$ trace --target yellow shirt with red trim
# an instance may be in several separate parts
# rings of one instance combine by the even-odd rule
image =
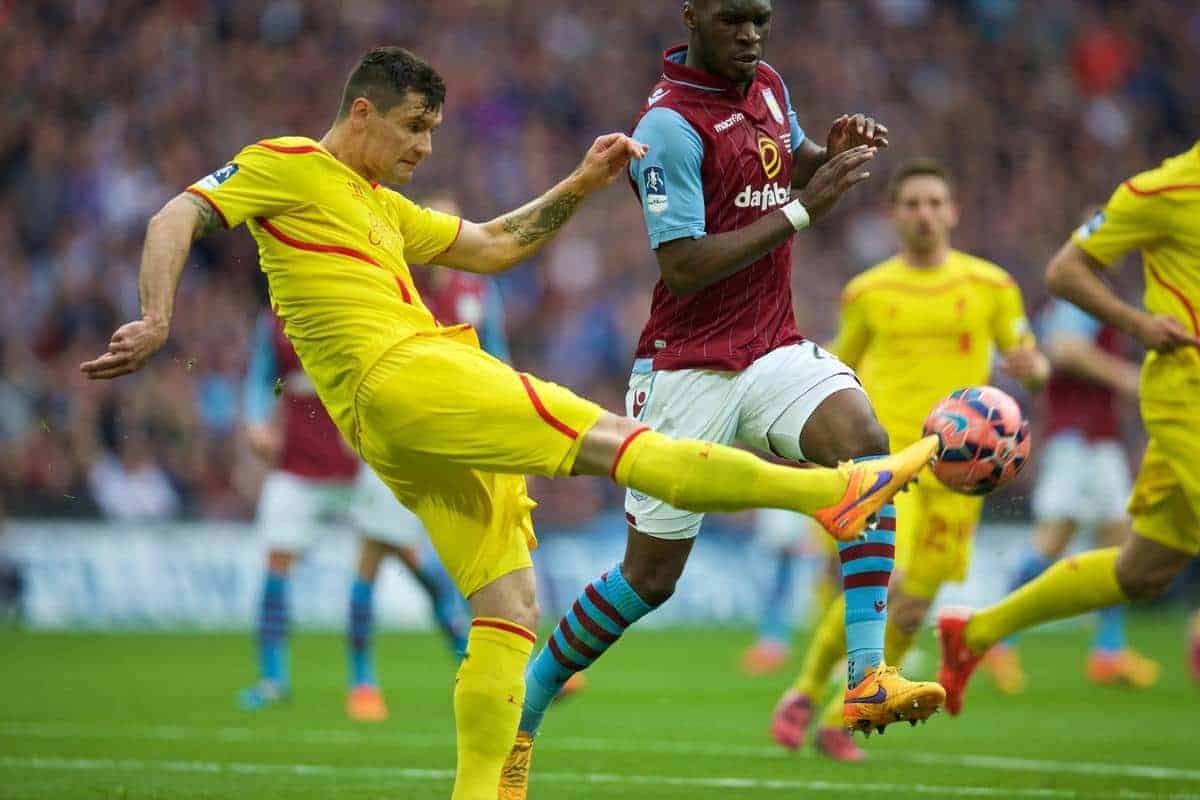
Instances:
[[[1074,233],[1071,241],[1105,266],[1111,266],[1135,248],[1141,251],[1145,279],[1144,306],[1148,312],[1173,316],[1190,332],[1200,335],[1200,141],[1189,150],[1165,161],[1157,168],[1135,175],[1117,188],[1104,208]],[[1141,401],[1170,404],[1195,403],[1200,391],[1200,352],[1190,346],[1166,355],[1150,352],[1142,366]]]
[[[387,349],[406,337],[419,334],[462,336],[467,325],[441,329],[415,290],[408,264],[428,262],[454,243],[462,221],[457,217],[418,206],[399,193],[364,179],[313,140],[305,137],[279,137],[247,146],[228,164],[187,189],[207,200],[231,229],[244,221],[258,244],[260,265],[268,279],[271,302],[331,417],[346,434],[354,432],[354,396],[363,374]]]
[[[956,389],[987,383],[995,350],[1005,351],[1034,344],[1019,289],[1013,279],[999,266],[954,249],[940,266],[929,268],[913,267],[898,255],[862,272],[846,286],[842,298],[840,331],[830,350],[857,371],[895,450],[919,440],[924,421],[934,406]]]

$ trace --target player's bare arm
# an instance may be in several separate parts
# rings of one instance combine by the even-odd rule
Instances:
[[[793,153],[793,166],[791,176],[791,186],[795,189],[804,188],[818,169],[832,157],[855,147],[863,145],[876,148],[885,148],[889,145],[887,128],[872,118],[862,114],[840,116],[832,125],[824,148],[811,139],[805,139]]]
[[[1148,349],[1168,353],[1182,346],[1200,347],[1200,338],[1190,333],[1178,320],[1168,315],[1154,315],[1126,303],[1098,276],[1103,265],[1073,242],[1068,241],[1053,258],[1047,268],[1046,277],[1050,292],[1067,300],[1101,320],[1110,324],[1133,336]]]
[[[175,197],[150,219],[144,243],[139,276],[139,290],[142,318],[124,324],[115,331],[104,355],[80,365],[81,371],[91,380],[115,378],[138,370],[167,340],[173,309],[174,297],[192,242],[223,226],[215,210],[203,199],[186,192]]]
[[[730,232],[710,235],[697,239],[682,238],[661,244],[655,252],[664,283],[675,295],[684,296],[697,292],[751,264],[796,233],[797,229],[785,211],[781,209],[759,219],[746,227]],[[870,177],[866,167],[877,151],[872,147],[861,145],[840,153],[818,168],[799,194],[799,200],[806,210],[809,219],[814,220],[826,215],[849,189]]]
[[[1082,336],[1062,335],[1056,337],[1048,344],[1047,354],[1055,368],[1105,386],[1130,397],[1135,397],[1138,392],[1140,367],[1134,362],[1108,352]]]
[[[438,264],[473,272],[490,273],[503,271],[535,253],[551,240],[574,213],[588,195],[608,185],[626,169],[630,160],[645,156],[646,147],[623,134],[611,133],[597,138],[578,167],[566,178],[540,197],[510,212],[485,223],[464,222],[458,239],[447,251],[435,260]]]
[[[1005,353],[1000,364],[1001,369],[1011,377],[1021,383],[1030,391],[1037,391],[1044,387],[1050,376],[1051,366],[1049,359],[1035,347],[1029,346],[1016,348]]]

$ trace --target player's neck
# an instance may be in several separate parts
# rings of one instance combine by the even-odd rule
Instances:
[[[947,243],[928,250],[921,250],[906,248],[901,251],[901,257],[907,266],[923,269],[933,269],[941,266],[946,262],[951,250],[950,245]]]
[[[339,161],[368,181],[373,180],[363,166],[359,157],[359,150],[339,126],[335,125],[319,140],[319,144]]]

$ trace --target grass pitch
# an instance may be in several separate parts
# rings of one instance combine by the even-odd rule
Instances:
[[[1029,692],[1014,698],[1000,696],[978,675],[961,718],[940,715],[918,728],[897,725],[868,741],[869,762],[852,766],[831,763],[806,750],[794,755],[778,749],[766,735],[769,712],[793,668],[775,677],[748,679],[735,672],[736,657],[751,633],[731,629],[633,630],[591,671],[588,691],[551,710],[535,750],[531,800],[865,797],[880,798],[1200,798],[1198,693],[1185,672],[1182,616],[1135,616],[1130,632],[1132,641],[1164,664],[1163,680],[1151,691],[1092,687],[1081,677],[1088,631],[1071,630],[1026,637],[1021,649],[1032,680]],[[450,688],[455,666],[434,634],[383,634],[376,657],[393,718],[379,725],[352,724],[343,715],[345,668],[341,637],[303,632],[293,638],[294,697],[283,706],[249,714],[234,709],[234,691],[249,682],[253,663],[250,639],[246,634],[55,634],[6,631],[0,639],[0,797],[25,800],[238,798],[350,800],[448,798],[455,762]],[[936,652],[929,634],[922,642],[931,674]]]

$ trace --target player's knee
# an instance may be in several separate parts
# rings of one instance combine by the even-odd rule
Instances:
[[[1154,599],[1165,593],[1179,570],[1165,567],[1147,568],[1125,563],[1119,560],[1116,569],[1116,578],[1123,592],[1132,600],[1147,600]]]
[[[511,620],[516,623],[532,631],[536,631],[540,617],[540,606],[535,598],[528,598],[512,605],[508,613]]]
[[[877,420],[871,419],[848,429],[840,435],[834,445],[836,462],[844,461],[863,457],[887,454],[889,450],[889,438],[887,433]]]
[[[627,581],[641,599],[649,606],[656,607],[667,601],[674,593],[680,573],[662,565],[637,563],[631,564],[625,563],[622,567],[622,573]]]

